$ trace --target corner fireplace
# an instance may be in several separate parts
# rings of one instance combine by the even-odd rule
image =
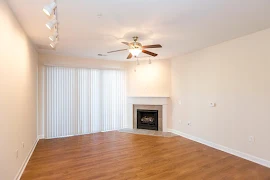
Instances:
[[[147,110],[137,109],[137,129],[143,129],[154,130],[158,131],[158,110]]]

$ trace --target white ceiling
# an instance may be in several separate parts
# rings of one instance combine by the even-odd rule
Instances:
[[[44,25],[49,20],[42,10],[43,6],[51,2],[51,0],[7,0],[18,19],[28,35],[33,42],[38,47],[40,52],[53,53],[74,56],[113,60],[125,60],[129,52],[119,52],[111,54],[106,54],[107,51],[122,49],[128,47],[120,43],[123,41],[132,41],[131,36],[138,35],[142,38],[138,40],[144,45],[160,43],[163,47],[162,49],[152,49],[150,50],[160,55],[156,58],[168,58],[197,50],[270,27],[270,0],[57,0],[58,8],[60,42],[55,50],[43,50],[49,48],[49,41],[48,37],[51,33]],[[108,55],[105,57],[100,57],[96,55],[100,53]],[[98,14],[103,14],[99,18]]]

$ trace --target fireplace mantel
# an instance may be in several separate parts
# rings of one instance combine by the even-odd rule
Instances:
[[[170,96],[126,96],[129,98],[170,98]]]
[[[128,106],[127,109],[128,127],[128,128],[133,129],[133,105],[162,105],[162,128],[163,132],[167,132],[168,111],[169,97],[159,97],[153,96],[151,97],[147,96],[141,97],[135,96],[137,97],[132,96],[128,96],[127,101]]]

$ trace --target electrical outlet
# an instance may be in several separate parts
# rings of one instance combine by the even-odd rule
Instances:
[[[182,104],[181,100],[178,100],[178,104],[181,105]]]
[[[191,122],[189,120],[188,122],[188,126],[191,126]]]
[[[182,124],[182,120],[177,121],[180,123],[178,124]]]
[[[254,136],[249,136],[248,140],[250,143],[254,143],[255,139]]]
[[[212,102],[210,102],[209,105],[211,107],[215,107],[216,105],[216,103]]]

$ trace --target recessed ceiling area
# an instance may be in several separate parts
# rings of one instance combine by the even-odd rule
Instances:
[[[45,25],[49,18],[42,11],[43,6],[51,2],[50,0],[11,0],[7,0],[11,8],[29,37],[36,46],[40,53],[51,53],[72,56],[100,59],[126,61],[128,52],[122,52],[107,54],[108,51],[126,48],[122,41],[132,42],[132,36],[139,36],[139,42],[144,45],[153,44],[160,44],[164,47],[161,49],[153,49],[153,52],[159,54],[156,59],[164,59],[187,53],[210,46],[254,32],[265,29],[270,27],[270,0],[207,0],[203,1],[199,0],[128,0],[115,0],[111,1],[105,0],[57,0],[57,8],[59,24],[59,43],[56,49],[51,49],[48,45],[50,41],[48,38],[51,34]],[[147,57],[147,55],[140,54],[141,57]],[[105,54],[101,57],[97,54]]]

